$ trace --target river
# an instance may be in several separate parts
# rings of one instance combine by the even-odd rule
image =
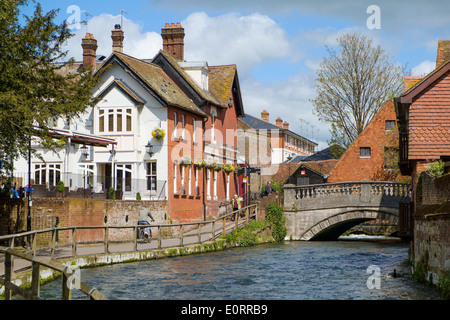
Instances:
[[[387,299],[410,300],[438,300],[442,298],[434,287],[413,282],[409,274],[408,257],[408,245],[397,241],[383,239],[377,240],[345,238],[331,242],[297,241],[254,246],[180,257],[112,265],[96,268],[81,270],[81,280],[97,288],[108,298],[114,300],[293,300],[378,300]],[[55,281],[41,286],[41,297],[49,300],[60,299],[61,289],[61,281]],[[74,290],[72,299],[87,299],[78,290]],[[396,277],[392,276],[395,269]]]

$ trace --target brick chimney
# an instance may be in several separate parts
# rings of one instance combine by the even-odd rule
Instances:
[[[111,34],[112,42],[112,48],[113,52],[123,52],[123,47],[124,33],[122,29],[120,24],[116,24],[114,27],[114,31],[113,29]]]
[[[283,125],[283,129],[285,129],[289,130],[289,123],[286,121],[284,121]]]
[[[438,43],[437,55],[436,60],[436,68],[437,68],[449,60],[450,60],[450,41],[448,40],[439,40]]]
[[[85,36],[82,40],[82,44],[81,45],[83,49],[83,67],[87,68],[91,68],[92,72],[94,72],[96,67],[96,59],[97,41],[92,34],[88,33],[87,32]]]
[[[264,109],[261,113],[261,119],[264,121],[269,122],[269,113],[265,110]]]
[[[184,60],[184,35],[185,37],[184,29],[179,22],[175,25],[174,23],[166,23],[164,28],[161,30],[161,34],[163,42],[163,50],[171,55],[178,60]]]
[[[279,117],[275,120],[276,126],[277,126],[281,128],[283,127],[283,120]]]

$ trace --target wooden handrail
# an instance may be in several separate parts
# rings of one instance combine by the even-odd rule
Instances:
[[[137,252],[137,231],[140,228],[158,228],[157,248],[161,249],[162,236],[161,233],[162,228],[169,228],[180,227],[180,238],[179,245],[184,246],[183,239],[187,237],[197,236],[197,242],[202,243],[202,235],[208,234],[212,235],[206,241],[216,238],[216,222],[222,222],[223,226],[223,234],[226,234],[226,219],[236,215],[235,223],[233,230],[238,227],[238,222],[242,213],[244,213],[245,224],[248,225],[250,218],[257,218],[258,211],[257,204],[253,204],[232,212],[226,214],[210,221],[204,221],[175,224],[160,224],[117,226],[81,226],[61,227],[30,231],[12,235],[0,236],[0,241],[10,241],[10,247],[0,247],[0,253],[5,253],[5,278],[0,278],[0,282],[5,288],[5,298],[10,300],[12,291],[23,296],[25,299],[39,299],[39,274],[41,266],[49,268],[62,273],[62,278],[63,284],[69,279],[72,273],[68,271],[68,268],[54,261],[56,248],[61,246],[56,244],[56,233],[60,231],[72,231],[72,243],[65,244],[72,247],[72,257],[77,257],[77,246],[81,243],[76,239],[77,231],[85,229],[104,229],[104,253],[109,253],[109,244],[113,242],[109,238],[109,229],[134,229],[132,240],[125,240],[120,242],[133,242],[133,249]],[[32,286],[31,293],[15,285],[11,280],[13,271],[12,269],[14,257],[26,260],[32,262]],[[50,246],[42,249],[51,249],[51,260],[37,257],[37,235],[51,232],[51,241]],[[25,252],[14,249],[14,240],[17,238],[30,236],[34,237],[31,243],[32,247],[30,252]],[[107,298],[96,289],[86,284],[80,282],[80,290],[91,299],[99,300]],[[71,289],[64,285],[63,286],[62,299],[71,299]],[[197,226],[198,229],[196,234],[189,234],[185,229],[189,226]],[[202,227],[211,224],[212,230],[208,231],[202,232]]]
[[[5,275],[4,279],[0,279],[0,284],[5,285],[5,299],[10,300],[12,296],[12,291],[19,294],[28,299],[35,300],[39,300],[39,289],[40,283],[39,278],[41,266],[49,268],[61,273],[62,274],[63,288],[62,298],[66,300],[71,298],[71,292],[72,288],[68,285],[67,281],[73,273],[68,271],[70,268],[50,260],[37,257],[31,255],[15,249],[4,247],[0,247],[0,253],[5,253]],[[19,287],[12,282],[12,258],[13,256],[32,262],[32,278],[31,285],[32,283],[31,293]],[[105,296],[95,288],[88,285],[80,281],[80,286],[78,289],[86,295],[92,300],[108,300]]]

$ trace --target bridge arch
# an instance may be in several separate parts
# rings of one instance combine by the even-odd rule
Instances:
[[[305,231],[300,237],[301,240],[321,240],[326,241],[331,240],[335,240],[346,231],[355,226],[364,222],[376,219],[387,220],[394,224],[398,224],[398,212],[393,212],[391,208],[367,208],[365,209],[352,209],[335,214],[325,218],[319,221],[308,228]]]
[[[400,203],[410,203],[410,188],[408,184],[389,182],[381,182],[361,181],[356,182],[330,183],[326,184],[302,186],[284,185],[284,212],[286,217],[287,237],[298,240],[329,240],[336,239],[344,232],[354,226],[363,222],[376,219],[387,220],[398,225]]]

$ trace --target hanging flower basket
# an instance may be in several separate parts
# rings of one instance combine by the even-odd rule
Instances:
[[[204,167],[205,167],[205,163],[204,163],[203,159],[199,159],[195,162],[194,166],[195,165],[200,169]]]
[[[160,140],[164,138],[165,134],[165,133],[161,128],[157,128],[152,131],[152,135],[156,140]]]
[[[189,166],[193,164],[193,162],[191,158],[192,157],[187,156],[183,156],[183,158],[181,160],[181,165],[185,166]]]
[[[226,165],[223,165],[221,169],[227,174],[229,174],[235,170],[235,169],[232,165],[228,164],[224,164]]]

